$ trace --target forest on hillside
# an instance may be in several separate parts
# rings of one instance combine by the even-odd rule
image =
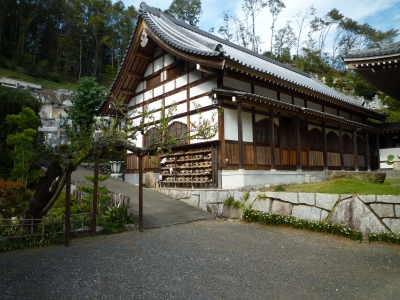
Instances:
[[[83,76],[97,77],[106,86],[112,81],[121,63],[124,53],[134,29],[138,15],[138,8],[127,6],[121,1],[101,0],[0,0],[0,67],[26,72],[32,76],[46,78],[57,82],[66,80],[76,82]],[[341,89],[352,90],[355,84],[354,74],[345,74],[344,65],[339,55],[349,49],[367,49],[376,46],[376,42],[389,43],[395,41],[399,34],[399,29],[384,31],[377,30],[367,23],[361,24],[349,18],[334,8],[322,15],[312,6],[299,11],[281,28],[276,28],[276,21],[280,19],[280,14],[286,7],[284,0],[242,0],[241,17],[229,12],[220,12],[223,25],[218,28],[201,28],[229,41],[297,68],[306,72],[318,74],[327,78],[327,84]],[[203,13],[201,0],[173,0],[165,12],[196,27]],[[265,43],[257,33],[263,30],[270,30],[271,36],[269,50],[261,52],[261,45]],[[265,22],[269,28],[256,28],[256,20],[262,10],[269,12],[270,19]],[[376,90],[362,86],[360,94],[369,97],[376,94]],[[333,77],[343,77],[338,81],[333,82]],[[333,43],[327,42],[328,38],[333,36]]]

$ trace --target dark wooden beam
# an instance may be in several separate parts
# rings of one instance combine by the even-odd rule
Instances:
[[[323,146],[323,158],[324,170],[328,170],[328,161],[327,148],[326,131],[326,125],[324,121],[322,124]]]
[[[135,55],[143,58],[152,60],[154,58],[153,55],[147,53],[141,52],[140,53],[139,51],[135,53]]]
[[[274,116],[273,111],[271,108],[269,111],[269,124],[270,142],[270,147],[271,165],[271,171],[274,170],[276,170],[276,166],[275,149],[275,136],[274,132],[275,128],[274,123]]]
[[[300,126],[299,117],[296,116],[295,119],[295,130],[296,148],[296,159],[297,171],[301,171],[302,167],[301,166],[301,157],[300,138]]]
[[[133,72],[127,72],[126,76],[127,74],[127,76],[139,79],[144,79],[144,76],[141,74],[140,74]]]
[[[132,95],[135,94],[135,91],[131,90],[124,89],[120,89],[119,92],[121,93],[128,94]]]
[[[357,133],[355,128],[352,129],[353,148],[353,163],[355,171],[359,171],[358,162],[358,155],[357,138]]]
[[[379,136],[377,133],[376,138],[376,146],[377,156],[378,164],[377,169],[380,170],[380,152],[379,154],[380,147],[380,143]]]
[[[366,163],[367,171],[371,171],[371,165],[370,152],[369,137],[369,133],[367,132],[364,133],[365,149],[366,149],[365,153],[366,159]]]
[[[338,127],[339,131],[339,144],[340,158],[341,170],[344,170],[344,154],[343,143],[343,139],[342,126],[340,126]]]
[[[242,103],[239,101],[237,101],[237,109],[238,137],[238,147],[239,169],[243,169],[244,167],[244,154],[243,135],[243,131],[242,112]]]

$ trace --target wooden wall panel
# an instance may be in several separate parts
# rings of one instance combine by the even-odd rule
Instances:
[[[244,143],[244,165],[254,165],[253,152],[253,143]]]
[[[341,166],[340,159],[340,155],[339,153],[329,152],[328,153],[328,166],[333,167],[339,167]]]
[[[365,168],[366,167],[365,162],[365,156],[363,155],[358,155],[357,158],[358,162],[358,166],[361,167]]]
[[[289,150],[282,150],[281,165],[285,166],[290,165],[290,163]]]
[[[321,151],[309,151],[309,160],[310,166],[324,166],[323,159],[323,152]]]
[[[300,156],[301,154],[301,165],[304,166],[308,166],[308,152],[306,151],[301,151]]]
[[[347,167],[353,168],[354,167],[353,158],[353,154],[346,154],[345,152],[344,157],[344,166]]]
[[[271,165],[270,148],[271,147],[263,146],[257,146],[257,165],[261,165],[263,166],[267,165]]]
[[[228,158],[227,164],[230,165],[238,165],[239,161],[238,154],[238,143],[234,141],[225,141],[225,156],[227,160]]]
[[[128,173],[126,174],[133,173],[136,171],[138,171],[138,159],[136,154],[130,153],[132,154],[127,154],[126,159],[126,165],[125,167],[126,171],[124,172]]]

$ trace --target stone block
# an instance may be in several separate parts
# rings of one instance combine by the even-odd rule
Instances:
[[[320,221],[321,215],[321,209],[312,206],[304,205],[295,205],[292,210],[292,216],[301,219],[309,220],[314,221]]]
[[[323,209],[331,211],[335,204],[339,198],[339,195],[335,194],[328,194],[316,193],[316,206]]]
[[[381,220],[389,227],[389,228],[392,232],[396,234],[400,234],[400,219],[395,219],[385,218]]]
[[[287,202],[295,204],[297,204],[299,203],[297,195],[297,193],[281,192],[276,192],[276,196],[275,194],[276,199],[278,199]]]
[[[246,205],[248,206],[253,204],[258,197],[259,193],[260,192],[251,191],[248,198],[245,202]]]
[[[206,211],[207,209],[207,191],[200,191],[199,196],[199,208]]]
[[[372,203],[376,202],[376,195],[358,195],[358,197],[362,202],[367,203]]]
[[[389,217],[395,217],[394,210],[394,206],[391,204],[382,204],[374,203],[370,205],[373,210],[378,216],[382,218]]]
[[[146,172],[145,177],[145,183],[147,188],[154,188],[155,186],[155,182],[156,182],[155,180],[154,173],[150,171],[151,172]]]
[[[300,204],[315,205],[315,194],[313,193],[299,193],[298,196],[298,201]]]
[[[400,205],[395,205],[395,214],[397,218],[400,218]]]
[[[268,199],[257,199],[253,202],[252,207],[252,209],[259,211],[265,212],[269,212],[271,210],[271,206],[272,200],[267,198]]]
[[[377,195],[376,198],[377,196],[376,202],[383,203],[387,203],[400,204],[400,198],[399,196],[389,195]]]
[[[215,191],[216,195],[215,195],[217,199],[215,200],[218,202],[223,202],[230,197],[231,197],[230,191]]]
[[[209,203],[209,202],[213,203],[217,203],[218,201],[218,200],[215,195],[216,192],[212,191],[207,191],[206,194],[206,200],[207,198],[206,202]]]
[[[325,221],[329,214],[326,210],[322,210],[321,213],[320,219],[321,221]]]
[[[244,208],[237,208],[229,206],[224,205],[222,213],[222,216],[227,218],[234,219],[242,219],[243,209]]]
[[[353,195],[347,194],[341,194],[340,197],[341,200],[345,200],[353,197]]]
[[[212,204],[208,203],[207,206],[207,211],[213,214],[214,217],[221,217],[222,213],[223,204]]]
[[[193,194],[188,198],[185,198],[181,199],[181,201],[195,207],[199,207],[199,195]]]
[[[235,201],[237,201],[243,203],[246,201],[243,198],[243,197],[245,193],[246,192],[240,191],[235,191],[233,192],[232,192],[234,200]]]
[[[280,215],[291,215],[293,204],[276,200],[274,200],[272,204],[271,211],[272,213]]]
[[[278,198],[276,196],[276,192],[265,192],[264,194],[265,194],[267,198],[274,199]],[[258,194],[263,194],[263,193],[258,192]]]
[[[169,190],[168,195],[170,197],[176,200],[179,200],[181,197],[181,192],[177,190]]]
[[[369,207],[356,197],[348,200],[341,201],[336,208],[332,213],[329,218],[330,222],[341,224],[345,224],[354,229],[361,231],[364,236],[368,236],[370,233],[386,231],[386,229],[381,223],[378,217],[373,213]]]

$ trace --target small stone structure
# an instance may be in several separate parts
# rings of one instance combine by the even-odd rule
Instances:
[[[110,175],[111,173],[111,167],[109,163],[99,163],[99,173],[107,175]],[[94,163],[83,163],[79,165],[88,169],[94,170]],[[121,173],[125,174],[125,164],[123,161],[121,168]]]
[[[241,218],[240,212],[232,208],[224,207],[223,202],[230,197],[242,203],[247,207],[251,206],[254,210],[282,215],[286,215],[313,221],[323,221],[347,225],[353,229],[361,231],[365,237],[374,232],[390,231],[396,233],[400,233],[400,197],[388,195],[357,195],[310,193],[264,192],[253,191],[247,192],[232,190],[188,190],[166,189],[155,189],[156,191],[204,210],[211,212],[217,217]]]

